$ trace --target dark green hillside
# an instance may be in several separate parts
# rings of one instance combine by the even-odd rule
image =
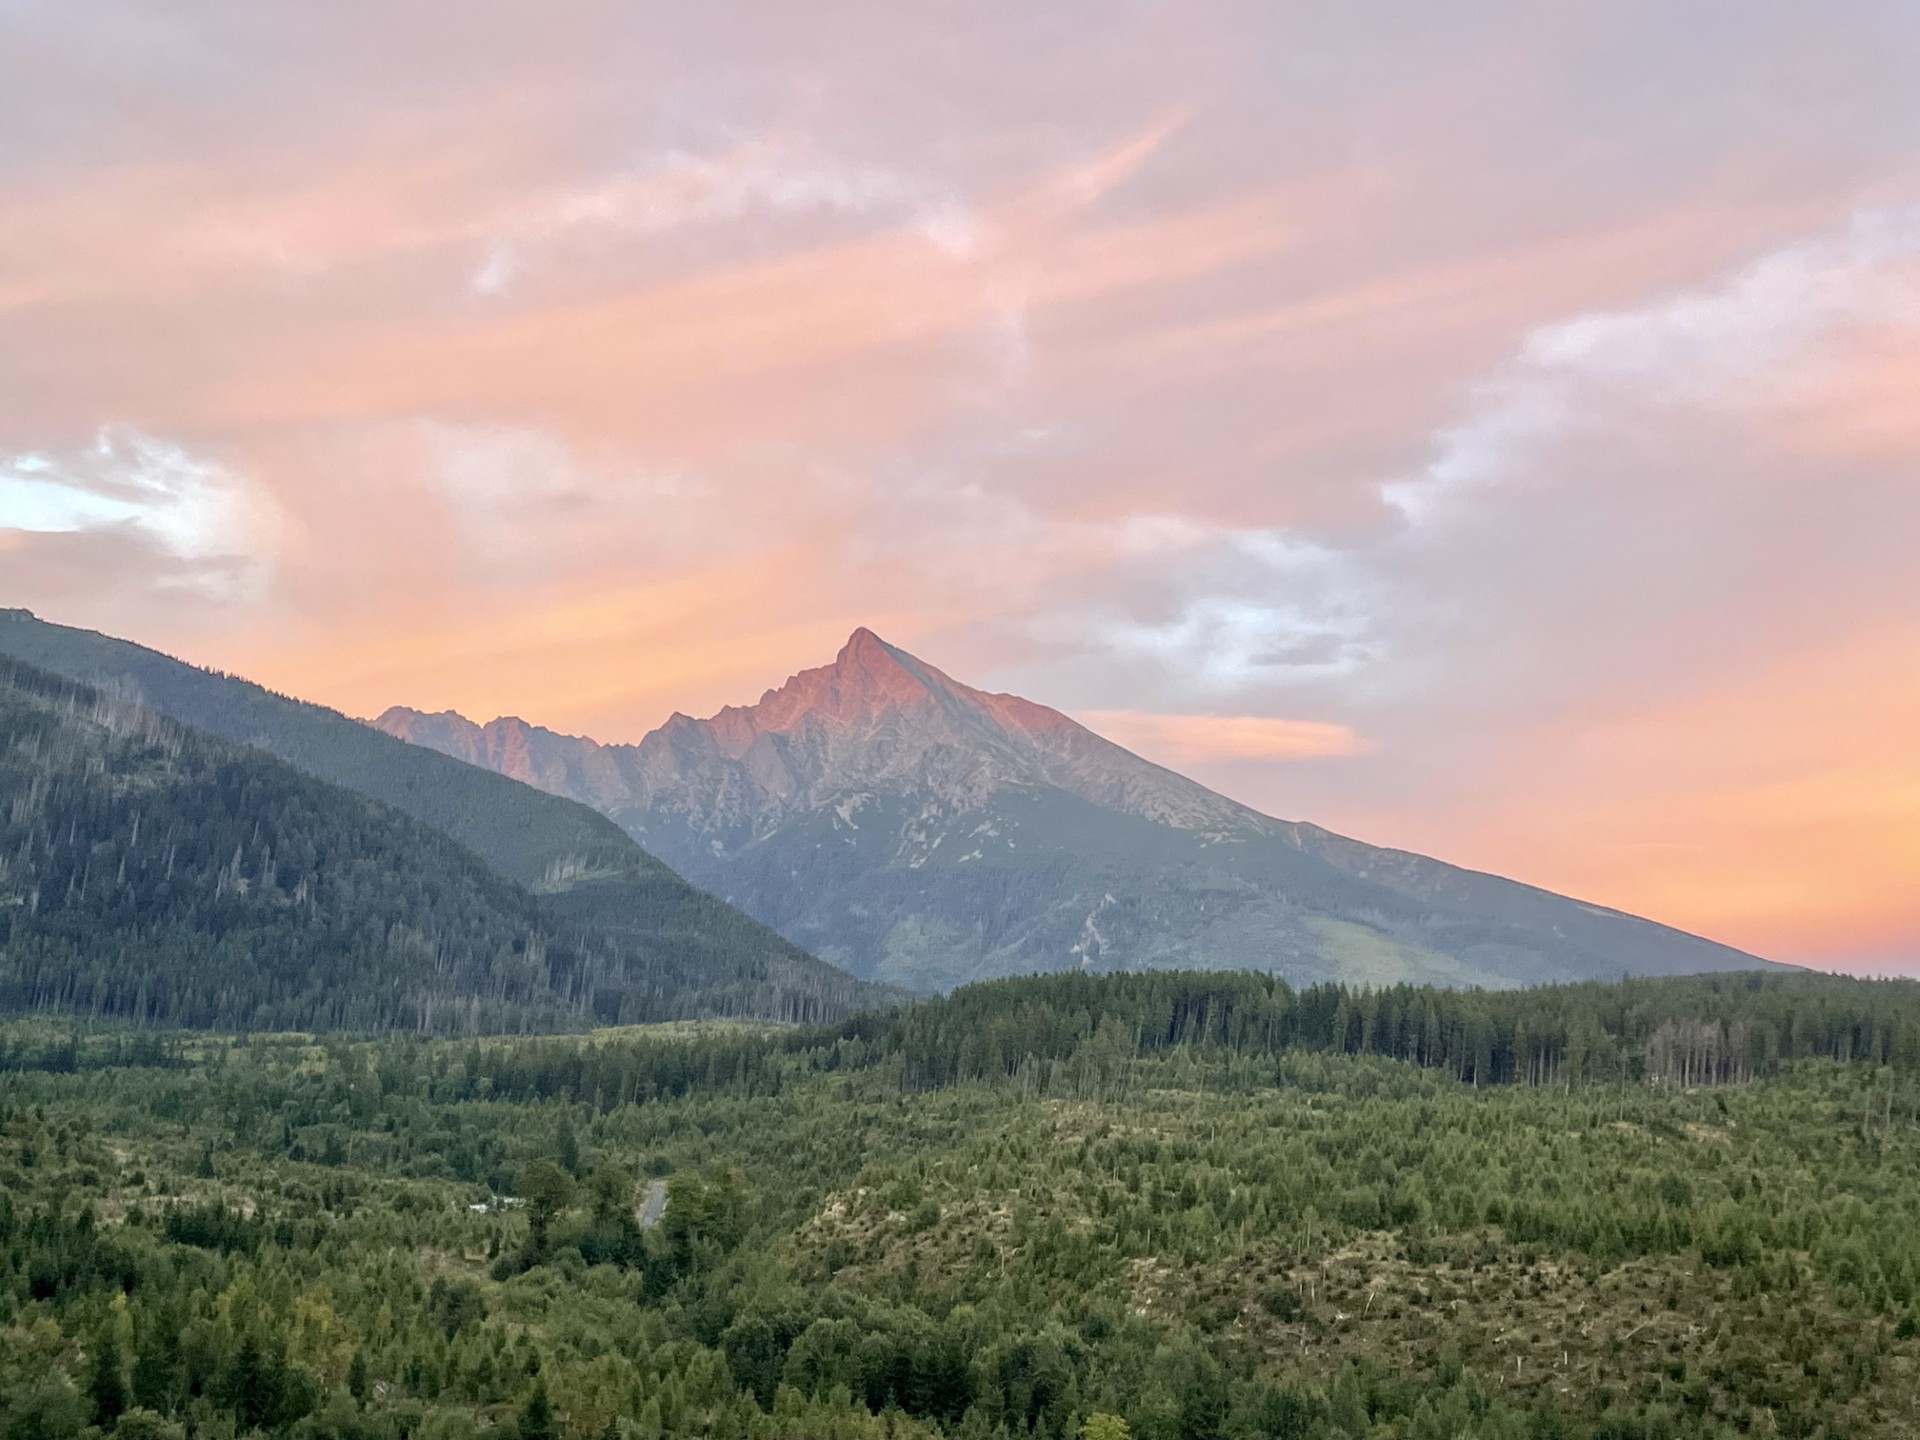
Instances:
[[[0,611],[0,653],[144,704],[186,725],[272,754],[313,776],[391,805],[458,842],[507,879],[541,893],[549,925],[595,935],[588,943],[640,955],[653,982],[644,1011],[602,1012],[604,1018],[658,1018],[678,1014],[746,1014],[776,1019],[820,1020],[891,998],[889,991],[848,978],[724,902],[685,882],[608,820],[584,806],[390,737],[332,710],[279,695],[244,680],[199,669],[130,642],[41,621],[24,610]]]
[[[632,893],[596,880],[557,896],[537,896],[498,875],[444,835],[390,807],[311,777],[258,751],[202,735],[137,704],[0,659],[0,1008],[128,1017],[145,1023],[236,1028],[479,1031],[576,1028],[591,1022],[734,1014],[787,1018],[799,1010],[809,976],[743,962],[719,937],[627,921]],[[594,917],[589,904],[611,893],[613,918]]]
[[[496,876],[447,838],[390,808],[315,780],[263,755],[197,735],[137,705],[5,660],[0,665],[0,1008],[121,1016],[162,1024],[324,1029],[486,1029],[580,1023],[571,990],[592,985],[594,967],[587,953],[549,943],[530,894]]]
[[[448,834],[508,878],[530,887],[560,888],[582,874],[646,877],[672,873],[633,843],[616,825],[588,808],[391,738],[330,709],[281,695],[239,678],[203,670],[141,646],[93,632],[44,622],[24,610],[0,611],[0,653],[140,702],[191,727],[266,751],[322,779],[383,801]]]
[[[1378,1056],[1441,1072],[1473,1088],[1510,1083],[1570,1087],[1617,1083],[1726,1084],[1777,1075],[1801,1060],[1860,1062],[1920,1073],[1920,984],[1775,970],[1470,992],[1432,986],[1352,987],[1326,983],[1297,990],[1274,977],[1244,972],[1152,972],[1112,975],[1055,975],[982,983],[881,1016],[857,1016],[833,1032],[842,1043],[859,1042],[864,1058],[897,1057],[904,1084],[934,1086],[1004,1079],[1029,1066],[1033,1081],[1048,1089],[1058,1080],[1090,1085],[1119,1058],[1198,1052],[1260,1060],[1291,1052]]]

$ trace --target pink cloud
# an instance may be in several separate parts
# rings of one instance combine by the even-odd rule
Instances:
[[[109,425],[221,470],[263,524],[189,557],[141,525],[31,530],[0,512],[0,597],[168,646],[365,714],[402,699],[632,739],[666,714],[749,698],[867,623],[970,682],[1032,694],[1254,803],[1651,911],[1787,957],[1920,954],[1920,924],[1898,883],[1916,844],[1903,734],[1920,562],[1920,320],[1901,218],[1920,197],[1916,38],[1871,7],[1775,8],[1731,31],[1678,11],[1588,21],[1488,4],[1406,15],[1390,32],[1349,6],[1285,17],[1234,5],[920,13],[857,3],[827,20],[750,16],[723,3],[654,14],[588,3],[557,18],[428,6],[405,16],[127,7],[14,24],[0,61],[16,142],[0,151],[0,457],[79,455]],[[1596,45],[1621,58],[1594,84]]]

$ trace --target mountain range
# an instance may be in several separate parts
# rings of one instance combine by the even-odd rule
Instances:
[[[897,992],[853,979],[681,877],[593,808],[390,737],[345,716],[111,637],[0,610],[0,757],[0,974],[0,1006],[66,1009],[180,1023],[338,1028],[516,1029],[706,1016],[825,1021],[898,998]]]
[[[862,628],[827,666],[800,672],[750,706],[730,706],[703,720],[677,714],[635,744],[604,744],[503,717],[486,723],[395,706],[372,723],[388,734],[591,806],[676,870],[850,974],[923,992],[998,975],[1072,968],[1214,967],[1263,969],[1294,980],[1506,986],[1553,981],[1765,967],[1755,956],[1633,915],[1259,812],[1127,751],[1057,711],[1018,697],[976,690]]]

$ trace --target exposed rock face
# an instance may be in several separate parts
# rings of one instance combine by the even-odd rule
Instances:
[[[452,711],[429,714],[394,706],[371,723],[390,734],[545,790],[608,810],[631,799],[633,792],[622,761],[636,747],[602,746],[590,739],[561,735],[513,717],[501,717],[481,726]]]
[[[837,964],[896,983],[932,989],[980,976],[1071,966],[1226,965],[1278,970],[1296,978],[1489,984],[1755,966],[1753,957],[1661,926],[1499,879],[1265,816],[1109,742],[1061,713],[1014,696],[974,690],[862,628],[828,666],[801,672],[751,706],[726,708],[702,721],[678,713],[636,745],[603,745],[506,718],[480,726],[457,715],[389,709],[378,728],[600,808],[672,865]]]
[[[794,815],[868,792],[911,793],[939,805],[970,809],[1009,787],[1058,788],[1091,803],[1173,827],[1224,837],[1276,833],[1286,827],[1171,771],[1147,762],[1046,706],[965,686],[863,628],[853,633],[833,664],[801,672],[750,707],[728,706],[706,721],[676,714],[637,745],[604,745],[503,717],[481,726],[451,711],[432,715],[394,706],[373,723],[388,733],[610,811],[663,809],[731,846],[764,837]]]

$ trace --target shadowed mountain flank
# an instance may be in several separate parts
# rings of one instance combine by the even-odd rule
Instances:
[[[380,802],[446,837],[536,901],[541,925],[620,958],[620,980],[602,986],[600,1020],[731,1014],[789,1020],[819,1020],[897,997],[820,962],[777,932],[689,882],[603,815],[548,786],[539,788],[400,740],[324,707],[288,698],[241,679],[206,671],[129,642],[44,622],[22,611],[0,611],[0,653],[145,707],[216,738],[264,752],[308,775]]]

